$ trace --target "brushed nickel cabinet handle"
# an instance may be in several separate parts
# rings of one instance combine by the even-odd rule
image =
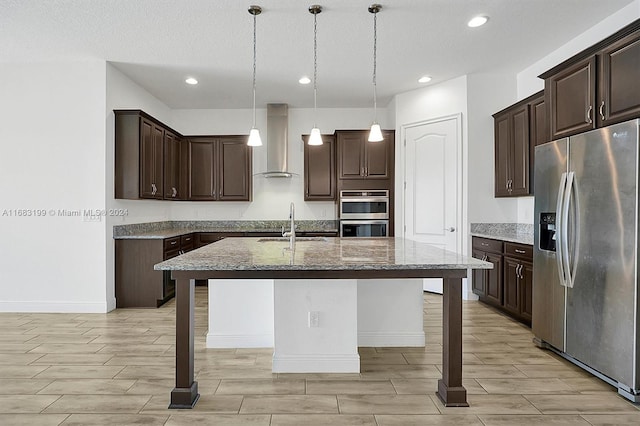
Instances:
[[[516,254],[517,253],[524,254],[527,252],[524,250],[515,249]]]
[[[177,195],[177,189],[174,187],[172,187],[172,197],[174,197],[174,199]]]
[[[594,107],[590,105],[586,113],[586,122],[590,124],[593,123],[592,117],[591,116],[593,108]]]
[[[603,100],[600,106],[599,110],[601,117],[601,118],[604,122],[605,118],[606,120],[604,110],[605,105],[605,101]]]

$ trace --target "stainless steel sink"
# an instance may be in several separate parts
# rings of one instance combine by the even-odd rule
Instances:
[[[297,242],[324,242],[329,241],[324,237],[296,237],[295,240]],[[266,242],[289,242],[289,237],[272,237],[270,238],[262,238],[257,241],[261,243]]]

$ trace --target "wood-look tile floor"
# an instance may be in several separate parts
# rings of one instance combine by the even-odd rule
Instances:
[[[424,321],[427,343],[425,348],[360,348],[361,374],[272,374],[270,349],[237,349],[215,350],[204,348],[207,325],[207,288],[198,286],[196,294],[196,374],[202,396],[194,410],[168,410],[169,393],[174,384],[174,300],[157,310],[126,309],[104,314],[0,314],[3,331],[0,335],[0,425],[190,425],[197,424],[274,426],[295,425],[403,425],[473,425],[496,426],[519,425],[640,425],[640,407],[618,396],[615,389],[553,354],[534,347],[530,330],[478,302],[464,302],[464,384],[468,392],[469,408],[445,408],[435,395],[437,379],[441,376],[441,296],[425,294]]]

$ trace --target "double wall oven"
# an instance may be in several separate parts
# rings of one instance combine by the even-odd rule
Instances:
[[[344,190],[340,192],[339,207],[340,237],[385,237],[389,236],[389,190]]]

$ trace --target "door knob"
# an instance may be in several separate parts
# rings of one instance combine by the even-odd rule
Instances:
[[[450,228],[446,228],[443,230],[450,232],[455,232],[455,228],[453,227],[448,227]]]

